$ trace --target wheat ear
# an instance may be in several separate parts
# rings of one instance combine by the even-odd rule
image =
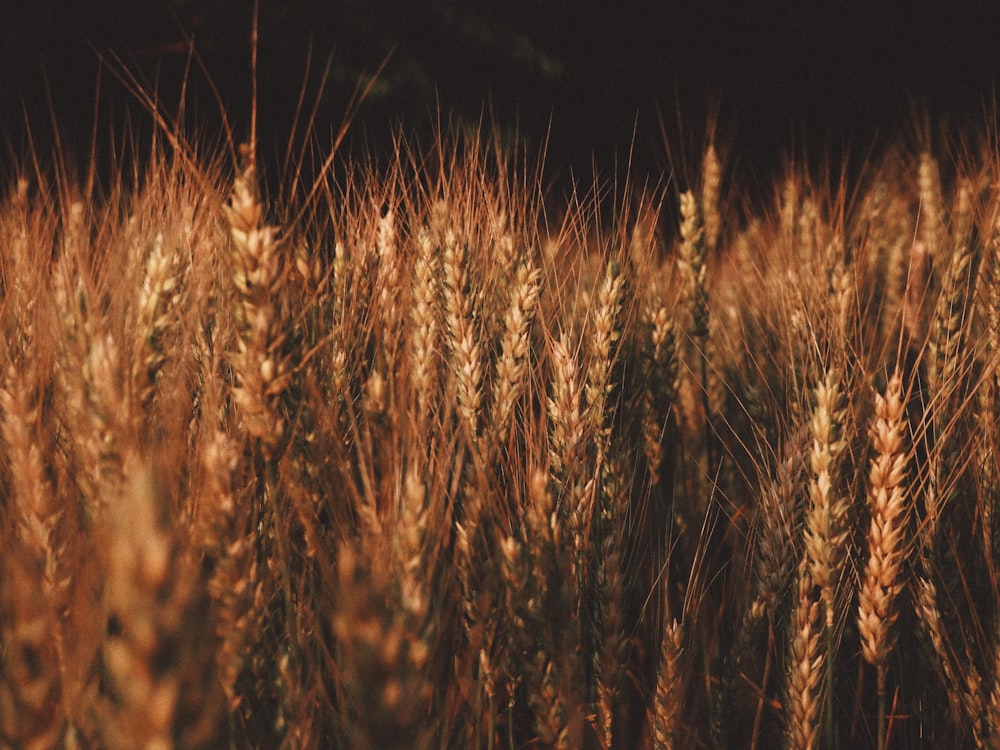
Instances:
[[[688,362],[689,370],[684,370],[679,385],[679,404],[692,436],[698,436],[702,441],[702,455],[704,462],[701,468],[701,476],[707,476],[718,465],[712,419],[713,398],[721,392],[720,384],[710,369],[709,358],[710,307],[708,289],[705,232],[702,213],[697,200],[690,190],[680,195],[681,228],[681,242],[678,263],[684,282],[684,295],[689,314],[688,332],[693,350]],[[701,498],[709,496],[706,487],[695,492]]]
[[[930,257],[936,260],[943,248],[946,233],[944,215],[945,214],[939,165],[934,156],[928,150],[920,153],[918,172],[918,181],[920,209],[919,238],[924,244]]]
[[[809,578],[819,586],[825,617],[826,647],[826,694],[828,701],[832,701],[835,653],[838,640],[836,629],[836,605],[841,594],[848,549],[850,504],[839,486],[840,460],[846,444],[842,433],[845,412],[838,373],[830,368],[815,389],[816,403],[810,424],[813,438],[810,460],[813,475],[810,484],[810,501],[806,516],[805,548],[809,566]],[[832,704],[828,702],[826,721],[832,722]],[[832,723],[826,726],[832,733]]]
[[[649,721],[651,727],[653,750],[672,750],[679,746],[678,733],[683,707],[683,689],[680,660],[683,653],[683,628],[676,619],[668,620],[666,613],[670,611],[665,607],[665,612],[656,684],[656,691]]]
[[[797,599],[794,611],[790,660],[787,669],[788,701],[786,712],[789,750],[811,750],[818,746],[819,736],[818,719],[821,702],[819,694],[820,679],[823,672],[824,656],[820,648],[820,641],[822,629],[819,623],[819,603],[812,596],[813,581],[808,560],[804,559],[799,565],[797,587]]]
[[[710,144],[703,155],[702,164],[702,180],[700,202],[704,223],[705,245],[708,252],[714,252],[718,244],[722,221],[719,203],[722,179],[722,166],[714,144]]]
[[[513,292],[505,317],[500,359],[498,363],[493,391],[492,424],[497,444],[502,445],[513,420],[515,403],[525,389],[529,360],[530,341],[529,334],[534,318],[541,288],[541,273],[525,260],[518,267],[515,280],[512,286]]]
[[[230,203],[224,207],[231,234],[232,281],[238,295],[242,322],[238,351],[231,357],[237,380],[232,395],[241,410],[248,433],[259,441],[264,453],[269,457],[274,455],[285,432],[285,424],[279,408],[280,397],[291,380],[290,361],[281,353],[286,337],[281,327],[278,294],[285,281],[287,270],[278,241],[276,228],[265,223],[263,206],[259,194],[258,179],[252,145],[244,147],[245,166],[235,180]]]
[[[59,615],[65,605],[71,577],[63,570],[66,545],[55,532],[63,513],[45,469],[39,431],[40,406],[36,390],[39,386],[36,367],[33,360],[24,373],[11,366],[0,392],[3,443],[10,462],[10,488],[14,521],[11,537],[5,536],[4,577],[0,590],[3,617],[2,642],[6,653],[0,689],[0,704],[6,708],[0,727],[5,736],[26,747],[54,747],[66,724],[62,678],[63,627]]]
[[[895,643],[894,624],[898,614],[896,600],[902,588],[901,569],[907,546],[906,534],[908,524],[909,496],[905,482],[907,461],[905,407],[900,374],[897,370],[888,383],[885,395],[876,395],[875,411],[876,420],[871,433],[875,456],[872,461],[869,477],[869,495],[870,523],[867,540],[869,555],[865,568],[859,595],[858,628],[861,639],[863,657],[877,669],[879,715],[878,720],[878,749],[886,748],[886,673],[888,660]]]
[[[813,442],[810,458],[813,476],[810,486],[810,505],[807,514],[806,546],[810,568],[810,576],[820,588],[825,614],[826,627],[832,631],[835,621],[835,606],[845,559],[848,532],[847,521],[848,503],[840,494],[836,484],[839,468],[839,458],[846,444],[841,434],[844,417],[844,410],[838,375],[834,370],[828,370],[823,380],[815,389],[816,405],[811,422]]]

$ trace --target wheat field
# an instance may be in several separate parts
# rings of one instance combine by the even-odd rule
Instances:
[[[64,153],[26,155],[0,183],[0,748],[597,748],[783,748],[1000,747],[1000,621],[997,541],[1000,296],[1000,152],[995,138],[920,136],[886,145],[850,180],[789,165],[761,208],[729,178],[732,155],[707,140],[690,175],[672,174],[660,188],[579,189],[555,211],[538,162],[499,146],[488,131],[446,130],[422,146],[400,135],[388,160],[308,152],[279,165],[261,157],[255,130],[241,149],[230,135],[213,151],[158,114],[159,136],[144,146],[123,143],[106,187]],[[294,166],[319,162],[315,180]]]

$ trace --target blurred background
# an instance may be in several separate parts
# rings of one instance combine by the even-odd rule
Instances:
[[[884,2],[785,0],[503,0],[260,0],[259,81],[262,146],[279,150],[290,131],[301,86],[305,83],[307,105],[318,104],[316,130],[320,143],[339,125],[355,87],[382,69],[355,116],[348,145],[384,148],[400,122],[412,133],[427,135],[442,116],[464,125],[493,120],[505,138],[520,140],[532,153],[545,146],[552,179],[613,173],[632,155],[636,174],[662,174],[668,165],[665,138],[672,144],[671,167],[701,146],[707,123],[716,122],[723,141],[745,172],[765,178],[790,150],[811,159],[865,151],[915,124],[914,111],[957,126],[988,121],[1000,60],[1000,3],[990,0]],[[96,113],[103,137],[128,125],[140,133],[150,124],[116,75],[126,69],[157,91],[173,111],[189,64],[187,118],[208,133],[218,132],[219,112],[210,79],[238,133],[246,133],[251,85],[251,0],[36,0],[25,2],[0,1],[0,145],[8,157],[26,151],[26,121],[37,144],[51,141],[53,119],[69,145],[87,147]],[[189,61],[189,42],[202,62]]]

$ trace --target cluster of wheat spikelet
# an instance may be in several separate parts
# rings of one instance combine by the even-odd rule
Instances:
[[[104,195],[30,159],[6,178],[0,203],[0,549],[0,747],[564,748],[997,746],[1000,741],[1000,613],[995,545],[1000,327],[1000,155],[987,148],[894,147],[853,181],[817,182],[790,168],[770,210],[744,212],[711,144],[700,174],[657,194],[614,196],[610,221],[599,197],[573,198],[557,226],[548,217],[538,174],[477,136],[442,138],[425,151],[398,146],[387,168],[354,162],[291,196],[267,197],[254,143],[232,162],[196,156],[176,132]],[[677,232],[660,232],[666,201],[680,211]]]

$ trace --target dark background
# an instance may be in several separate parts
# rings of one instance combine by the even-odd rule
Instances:
[[[317,129],[321,141],[340,121],[355,83],[386,60],[385,69],[355,117],[351,143],[382,147],[399,122],[416,134],[431,132],[439,108],[461,123],[494,118],[507,138],[516,136],[535,151],[547,142],[547,163],[554,175],[589,174],[593,163],[605,175],[625,160],[634,137],[635,165],[640,172],[661,173],[667,165],[663,130],[674,145],[674,156],[697,147],[713,112],[732,154],[749,171],[767,171],[791,148],[817,157],[828,153],[839,159],[845,144],[856,154],[914,124],[914,107],[932,123],[983,124],[1000,67],[1000,3],[990,0],[879,2],[787,0],[625,0],[616,3],[591,0],[261,0],[259,81],[262,145],[280,149],[292,123],[300,85],[307,80],[307,102],[317,101],[321,73],[330,58],[330,79],[319,103]],[[25,120],[38,144],[49,145],[53,118],[71,148],[87,147],[94,113],[95,87],[100,68],[101,94],[97,111],[102,132],[122,129],[127,108],[137,133],[149,124],[112,71],[124,68],[156,86],[173,110],[188,57],[185,39],[192,39],[238,133],[246,133],[250,83],[250,0],[0,1],[0,145],[6,140],[8,156],[26,150]],[[196,64],[189,78],[188,117],[207,132],[218,132],[219,113],[205,75]],[[98,58],[121,60],[106,66]]]

